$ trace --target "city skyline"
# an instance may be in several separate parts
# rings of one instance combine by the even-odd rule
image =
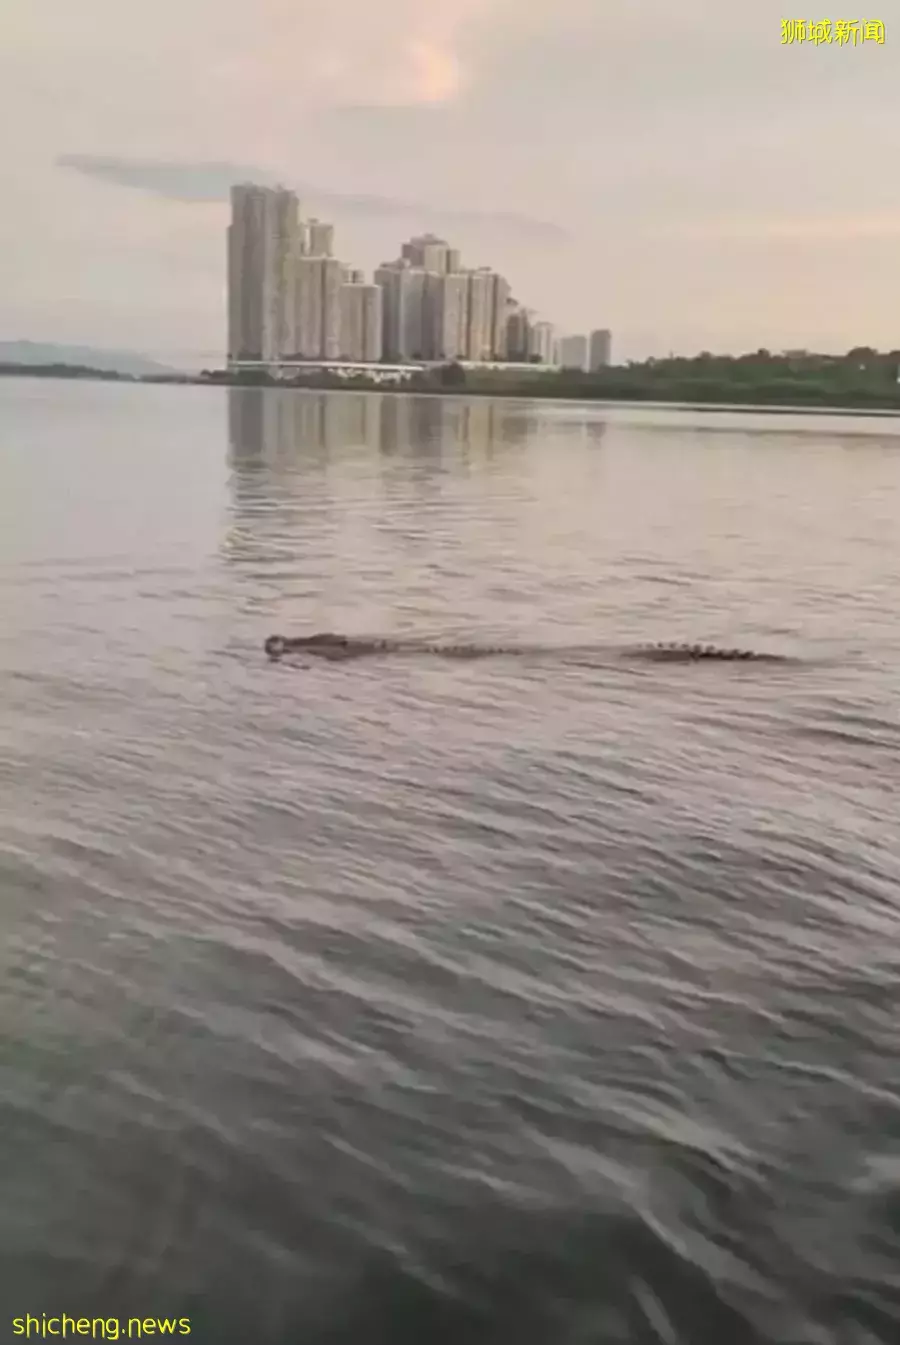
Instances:
[[[290,361],[535,363],[549,367],[598,368],[611,362],[611,335],[608,329],[594,330],[589,337],[559,338],[554,325],[515,300],[507,277],[488,266],[465,267],[460,249],[432,232],[417,235],[400,244],[396,257],[375,267],[370,283],[363,272],[334,256],[335,230],[332,223],[302,216],[299,195],[289,188],[247,182],[231,188],[231,218],[226,231],[227,273],[227,357],[229,363]]]
[[[307,212],[335,222],[345,252],[370,273],[403,237],[429,229],[451,238],[470,258],[495,262],[522,298],[570,332],[584,331],[597,320],[614,329],[616,361],[680,351],[779,349],[846,350],[863,341],[889,350],[898,343],[890,283],[900,236],[900,189],[883,165],[892,162],[896,99],[890,15],[886,43],[847,48],[781,45],[782,9],[770,0],[742,9],[689,0],[677,5],[564,0],[551,11],[523,12],[497,0],[455,0],[437,8],[389,0],[377,9],[349,0],[341,9],[261,0],[251,22],[234,0],[161,1],[139,17],[107,0],[60,8],[51,24],[40,6],[15,5],[5,32],[3,87],[15,131],[4,150],[6,210],[0,218],[0,328],[7,337],[136,349],[160,359],[222,359],[224,319],[221,244],[232,181],[284,181],[297,188]]]

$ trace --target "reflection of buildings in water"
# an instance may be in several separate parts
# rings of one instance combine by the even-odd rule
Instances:
[[[287,556],[299,529],[321,528],[326,519],[342,518],[342,500],[358,489],[357,465],[371,464],[376,471],[381,433],[382,394],[334,393],[290,389],[228,388],[227,395],[231,510],[224,551],[229,560],[259,562]]]
[[[262,473],[274,479],[297,468],[300,446],[317,447],[321,441],[320,423],[322,408],[318,398],[300,398],[288,391],[253,388],[228,388],[228,416],[229,462],[237,490],[247,483],[246,479]]]
[[[600,441],[607,427],[587,409],[482,397],[461,398],[397,393],[248,388],[227,389],[230,483],[230,505],[220,553],[233,582],[237,607],[255,618],[277,614],[289,596],[305,601],[314,594],[330,615],[320,617],[327,624],[359,580],[360,538],[374,535],[392,563],[432,566],[437,555],[450,556],[465,543],[466,531],[443,528],[436,535],[434,520],[473,491],[508,490],[508,481],[558,473],[552,447]],[[378,587],[370,562],[362,567]],[[591,459],[600,468],[602,454]]]
[[[448,478],[480,468],[491,469],[502,456],[505,471],[511,467],[507,449],[542,444],[549,438],[600,442],[607,425],[580,408],[479,397],[447,397],[397,393],[248,388],[227,389],[232,512],[228,554],[247,554],[249,537],[272,539],[297,525],[298,513],[310,508],[338,514],[350,480],[354,494],[359,489],[361,475],[388,471],[390,494],[398,496],[411,486],[415,495],[442,490]]]
[[[445,451],[453,442],[448,415],[448,406],[442,397],[401,395],[388,396],[382,409],[380,449],[385,456],[415,461],[423,466],[430,464],[442,468]]]
[[[558,437],[570,437],[586,442],[601,442],[606,430],[606,423],[579,408],[485,397],[417,397],[409,395],[396,398],[396,408],[390,421],[391,433],[382,437],[382,451],[404,447],[418,453],[425,446],[436,446],[444,452],[444,466],[451,467],[451,458],[469,464],[492,460],[501,448],[518,447],[543,438],[548,430]],[[387,397],[385,403],[386,415],[392,399]]]
[[[465,463],[490,458],[498,446],[515,446],[551,431],[554,435],[600,441],[606,430],[605,422],[556,405],[526,404],[487,397],[459,398],[397,393],[322,392],[285,389],[229,388],[228,395],[230,462],[240,487],[242,475],[264,468],[275,479],[326,470],[334,452],[362,447],[390,455],[398,454],[440,462],[444,470],[451,469],[462,450]]]
[[[595,419],[591,410],[583,406],[548,402],[527,404],[511,402],[505,408],[506,414],[498,430],[498,437],[508,444],[523,444],[529,441],[542,442],[551,434],[554,438],[564,438],[585,443],[599,443],[605,435],[607,426],[605,420]]]
[[[400,452],[421,460],[430,458],[448,471],[458,464],[471,465],[494,458],[497,448],[522,445],[541,428],[541,412],[536,407],[483,396],[471,397],[385,395],[382,411],[381,451],[389,455]]]
[[[233,469],[265,467],[275,475],[322,468],[328,462],[320,451],[359,446],[377,447],[380,435],[380,411],[383,394],[330,393],[284,389],[230,388],[228,394],[230,463]]]
[[[527,422],[511,436],[507,433],[504,405],[483,398],[468,400],[410,394],[300,391],[285,389],[228,389],[230,463],[240,482],[241,474],[265,469],[273,481],[313,471],[326,471],[335,454],[360,447],[425,462],[440,462],[443,471],[460,462],[460,452],[488,452],[493,442],[513,442],[528,436]]]
[[[459,446],[457,425],[451,413],[451,404],[443,398],[400,394],[395,396],[387,395],[382,408],[380,447],[382,486],[389,499],[400,500],[411,494],[421,500],[441,493],[444,478],[463,468],[463,457]]]
[[[587,441],[592,442],[598,445],[602,442],[606,434],[608,426],[606,420],[588,420],[583,423],[584,437]]]
[[[386,394],[382,405],[380,447],[383,458],[396,465],[390,469],[393,476],[408,470],[419,486],[451,476],[469,472],[479,465],[489,464],[498,446],[509,442],[505,429],[504,405],[491,399]]]
[[[290,549],[287,540],[296,527],[298,511],[328,496],[324,483],[327,465],[322,445],[324,408],[321,396],[299,396],[289,390],[254,388],[229,388],[227,392],[229,485],[231,502],[227,529],[221,553],[232,564],[264,567],[283,560]]]

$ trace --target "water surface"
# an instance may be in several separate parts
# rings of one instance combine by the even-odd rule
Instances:
[[[309,1345],[651,1345],[869,1345],[900,1340],[900,946],[898,796],[900,777],[900,432],[895,420],[706,413],[450,399],[3,380],[0,412],[0,1312],[192,1316],[196,1341]],[[567,666],[390,659],[296,669],[260,657],[265,634],[312,629],[551,645],[689,639],[793,653],[798,666]]]

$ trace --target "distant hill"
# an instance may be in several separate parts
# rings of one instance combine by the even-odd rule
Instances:
[[[130,351],[109,350],[87,346],[67,345],[26,341],[0,341],[0,364],[18,364],[41,365],[64,364],[139,376],[167,374],[173,372],[171,368]]]

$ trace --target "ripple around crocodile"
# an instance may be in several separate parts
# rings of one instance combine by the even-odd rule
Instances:
[[[788,663],[798,661],[788,656],[745,649],[726,649],[711,645],[680,643],[660,643],[613,647],[582,646],[570,647],[497,645],[420,641],[416,639],[355,637],[328,632],[318,632],[308,636],[290,637],[271,635],[265,641],[264,648],[270,659],[276,661],[289,653],[301,653],[333,661],[383,654],[414,654],[463,659],[522,656],[555,657],[563,661],[601,656],[652,662],[691,663],[705,661]]]

